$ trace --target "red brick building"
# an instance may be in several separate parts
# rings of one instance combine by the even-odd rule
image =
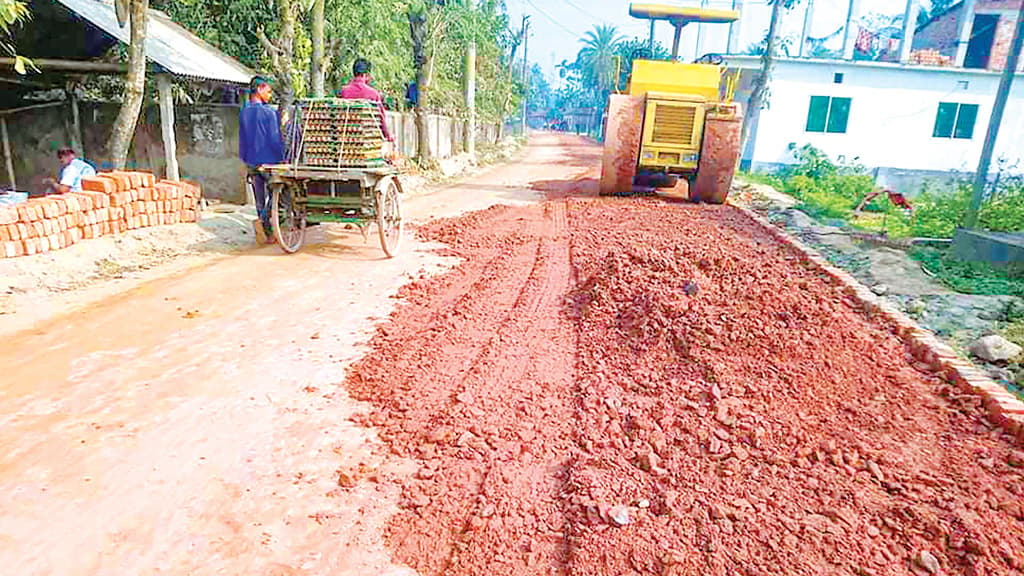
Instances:
[[[936,15],[917,30],[913,43],[913,50],[936,50],[956,61],[958,54],[963,60],[956,63],[966,68],[1000,71],[1005,68],[1022,0],[976,0],[973,13],[968,13],[966,2],[959,2],[944,12]],[[961,25],[966,22],[970,26],[964,49],[959,50]]]

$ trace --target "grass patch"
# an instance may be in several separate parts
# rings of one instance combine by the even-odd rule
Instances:
[[[955,258],[948,249],[917,248],[911,252],[911,256],[922,264],[925,271],[934,276],[945,285],[958,293],[977,295],[1006,295],[1024,297],[1024,278],[1014,277],[1006,270],[983,263],[961,261]]]

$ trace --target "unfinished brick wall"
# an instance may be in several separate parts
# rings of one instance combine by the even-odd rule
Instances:
[[[16,206],[0,208],[0,257],[8,258],[49,252],[65,248],[85,239],[91,239],[144,227],[198,221],[198,204],[202,194],[198,186],[185,182],[157,181],[152,174],[137,172],[111,172],[82,180],[83,192],[37,198]]]
[[[991,51],[988,70],[1000,71],[1005,70],[1016,27],[1016,16],[1006,15],[1002,15],[997,26],[995,37]]]
[[[975,14],[996,14],[1000,16],[991,50],[988,70],[1001,71],[1005,68],[1016,25],[1016,13],[1020,10],[1023,0],[979,0],[976,5]],[[916,32],[913,43],[913,51],[935,50],[945,56],[955,59],[959,38],[959,23],[962,18],[967,17],[972,19],[971,26],[973,26],[973,15],[965,15],[961,5],[958,6],[932,21]],[[1024,63],[1022,63],[1020,70],[1024,70]]]
[[[945,56],[955,57],[957,49],[958,25],[962,10],[955,9],[934,20],[916,32],[912,45],[912,51],[935,50]]]

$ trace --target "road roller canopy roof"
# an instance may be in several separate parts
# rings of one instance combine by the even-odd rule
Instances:
[[[630,15],[636,18],[651,20],[666,20],[672,22],[675,26],[680,27],[692,23],[731,23],[739,20],[740,14],[737,10],[723,9],[706,9],[691,7],[685,7],[662,4],[634,3],[630,5]]]

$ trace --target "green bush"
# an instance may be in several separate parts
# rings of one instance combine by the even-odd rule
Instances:
[[[1024,185],[1018,182],[1013,182],[1002,185],[984,204],[979,214],[979,222],[982,227],[992,231],[1011,232],[1024,231]]]
[[[790,149],[799,162],[781,171],[779,175],[767,178],[768,182],[798,200],[800,209],[817,218],[848,220],[852,217],[856,206],[873,187],[872,179],[866,174],[863,166],[852,164],[835,164],[821,151],[809,145],[801,147],[790,145]]]
[[[854,212],[859,204],[876,186],[864,166],[857,163],[835,163],[822,151],[810,145],[800,146],[791,143],[790,148],[798,162],[783,169],[777,174],[751,174],[746,176],[751,180],[774,187],[798,200],[798,208],[816,218],[841,220],[863,229],[875,232],[884,232],[894,238],[952,238],[964,219],[971,202],[971,188],[969,184],[961,184],[955,193],[925,191],[911,201],[915,211],[909,216],[891,203],[885,195],[879,196],[865,207],[865,213],[874,214],[877,218],[854,221]],[[1007,232],[1024,230],[1024,181],[1002,181],[983,205],[979,215],[979,224],[987,230]]]

